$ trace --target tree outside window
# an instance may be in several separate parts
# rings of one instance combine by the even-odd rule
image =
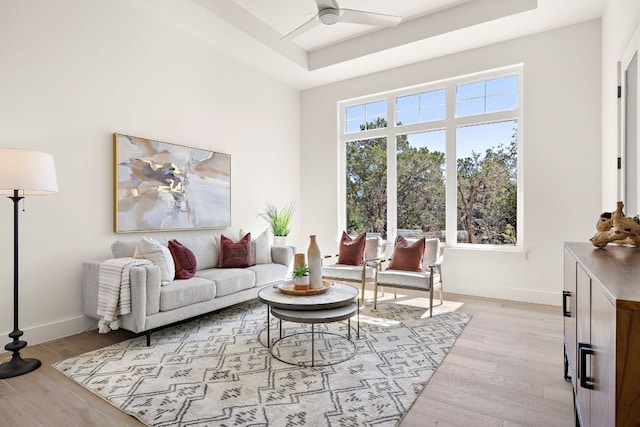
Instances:
[[[376,233],[386,239],[401,235],[412,237],[429,236],[446,240],[447,234],[458,237],[451,244],[461,243],[495,245],[517,245],[519,241],[518,228],[519,173],[518,166],[519,72],[468,82],[453,80],[415,92],[400,91],[398,95],[391,93],[382,101],[379,96],[371,103],[361,102],[345,107],[342,134],[349,134],[354,140],[342,139],[346,154],[346,214],[347,232],[354,234],[365,232]],[[456,174],[448,176],[446,168],[448,157],[455,159]],[[454,209],[456,222],[447,224],[447,207]],[[392,127],[387,123],[386,116],[395,117]],[[447,108],[447,102],[454,104],[456,112]],[[447,191],[447,185],[455,185],[455,191]],[[456,227],[448,232],[446,227]],[[388,165],[396,165],[389,171]]]

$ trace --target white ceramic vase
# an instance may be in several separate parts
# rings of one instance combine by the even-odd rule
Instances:
[[[287,237],[288,236],[274,236],[274,245],[277,246],[284,246],[286,245]]]
[[[310,287],[313,289],[322,288],[322,262],[321,253],[316,241],[316,236],[311,234],[310,239],[310,243],[307,254],[308,267],[310,268],[309,279]]]

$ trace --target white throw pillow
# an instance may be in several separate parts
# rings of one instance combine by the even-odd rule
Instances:
[[[143,237],[138,243],[134,254],[134,258],[147,259],[160,268],[161,274],[161,282],[163,286],[174,280],[175,276],[175,266],[173,258],[168,248],[150,238]]]
[[[252,239],[252,253],[255,264],[263,264],[272,263],[271,250],[270,243],[272,240],[271,231],[272,230],[268,229],[256,237]],[[240,229],[239,233],[240,237],[246,235],[246,232]],[[254,236],[252,233],[252,237]]]

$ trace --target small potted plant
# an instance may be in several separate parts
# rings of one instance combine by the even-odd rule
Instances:
[[[310,271],[309,267],[305,264],[301,264],[293,269],[293,275],[294,289],[299,290],[305,290],[309,288],[309,275]]]
[[[269,223],[274,236],[274,245],[286,245],[286,238],[290,231],[291,222],[295,211],[295,203],[291,202],[286,206],[281,209],[279,209],[270,203],[267,202],[265,206],[265,210],[259,215]]]

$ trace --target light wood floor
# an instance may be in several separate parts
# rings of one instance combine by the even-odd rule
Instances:
[[[571,385],[563,379],[563,360],[562,317],[560,308],[447,294],[444,308],[453,307],[474,317],[401,423],[401,427],[446,426],[573,426]],[[104,426],[142,426],[139,422],[65,377],[50,366],[54,362],[133,337],[127,331],[115,331],[102,336],[94,330],[46,343],[27,347],[23,352],[23,357],[38,357],[44,365],[34,372],[15,378],[0,380],[0,426],[63,426],[67,427]],[[7,361],[7,352],[0,355],[0,363]]]

